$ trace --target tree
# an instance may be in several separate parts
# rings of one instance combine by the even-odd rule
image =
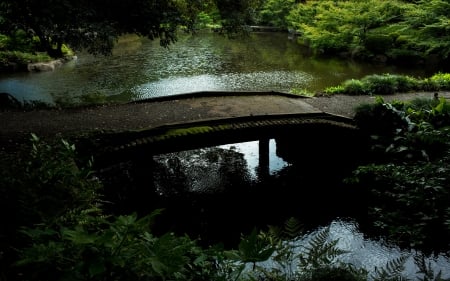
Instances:
[[[439,58],[448,61],[450,58],[450,0],[430,0],[428,1],[420,1],[416,8],[411,10],[408,15],[408,23],[411,25],[411,29],[418,31],[418,35],[417,46],[427,54],[437,54]]]
[[[123,34],[132,33],[152,39],[159,39],[162,46],[167,46],[176,41],[176,30],[181,26],[191,31],[198,13],[213,6],[218,6],[224,25],[233,28],[248,21],[252,10],[260,0],[248,0],[244,1],[230,0],[212,0],[208,1],[194,0],[127,0],[79,0],[75,1],[69,0],[3,0],[0,4],[0,33],[11,34],[20,29],[25,31],[31,37],[39,37],[40,49],[55,57],[62,56],[61,48],[63,43],[67,44],[75,50],[85,49],[94,54],[109,54],[112,49],[117,38]]]
[[[390,31],[383,30],[381,27],[387,27],[403,20],[403,15],[409,6],[400,1],[357,0],[355,1],[319,1],[309,1],[305,4],[299,4],[288,14],[288,19],[294,28],[302,34],[302,40],[311,47],[318,53],[335,53],[352,51],[362,47],[367,47],[368,35],[375,35],[389,40],[378,40],[375,45],[379,45],[379,49],[389,50],[392,39],[388,36]]]
[[[286,17],[289,13],[294,7],[297,2],[294,0],[266,0],[261,11],[261,20],[263,23],[286,29],[290,26],[286,19]]]
[[[174,32],[176,26],[183,24],[180,9],[182,1],[134,0],[125,1],[115,0],[110,1],[100,0],[81,0],[77,1],[63,0],[44,0],[40,1],[26,0],[4,0],[1,5],[0,19],[0,31],[6,35],[18,29],[26,30],[29,35],[38,37],[41,49],[54,56],[60,56],[62,43],[66,43],[75,49],[87,48],[89,52],[106,54],[110,53],[115,40],[120,35],[126,33],[134,33],[154,39],[159,37],[164,47],[175,40]]]

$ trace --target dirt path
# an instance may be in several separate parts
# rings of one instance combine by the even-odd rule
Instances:
[[[59,110],[36,110],[24,112],[18,111],[6,111],[0,112],[0,145],[3,150],[29,138],[31,132],[43,137],[67,136],[96,131],[120,131],[148,129],[164,125],[222,118],[258,115],[325,112],[352,118],[355,113],[355,107],[363,103],[374,103],[375,97],[368,96],[349,96],[339,95],[328,97],[302,98],[272,93],[250,93],[218,94],[212,95],[187,95],[177,96],[144,102]],[[433,93],[427,92],[399,94],[383,97],[385,101],[400,100],[407,100],[417,98],[433,98]],[[450,92],[441,92],[440,96],[450,98]]]

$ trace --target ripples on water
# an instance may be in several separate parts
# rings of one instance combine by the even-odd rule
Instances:
[[[354,78],[358,79],[368,74],[383,73],[407,74],[424,77],[424,69],[401,68],[390,66],[378,66],[345,60],[312,58],[294,40],[288,40],[286,33],[256,33],[250,37],[231,40],[212,33],[200,33],[194,37],[181,35],[178,41],[168,49],[161,48],[157,42],[136,38],[124,38],[115,48],[112,56],[104,57],[95,57],[81,52],[77,60],[69,62],[52,72],[0,74],[0,92],[7,92],[23,101],[39,100],[51,103],[57,100],[76,103],[82,95],[99,95],[117,101],[125,102],[133,100],[201,91],[289,91],[294,88],[312,91],[319,91],[329,86],[335,86],[347,79]]]
[[[232,73],[219,75],[211,75],[207,74],[188,77],[177,77],[162,79],[156,82],[151,82],[132,88],[136,95],[136,99],[142,99],[186,93],[206,91],[253,91],[257,89],[260,91],[270,91],[275,90],[283,92],[289,92],[293,84],[301,88],[306,88],[314,79],[312,75],[306,73],[298,72],[276,71],[272,72]]]
[[[293,245],[297,246],[295,253],[300,254],[303,248],[320,232],[325,228],[329,227],[329,241],[333,241],[338,240],[336,247],[348,252],[339,256],[335,262],[341,262],[352,265],[359,269],[364,269],[369,273],[369,277],[375,274],[375,269],[386,269],[387,264],[392,261],[404,256],[409,256],[404,265],[404,269],[402,272],[402,276],[411,280],[423,280],[423,274],[419,273],[420,269],[414,261],[414,256],[420,256],[421,252],[400,250],[396,245],[389,244],[382,240],[373,240],[365,238],[363,233],[361,233],[356,222],[340,220],[334,220],[327,226],[316,230],[296,241]],[[450,258],[442,254],[439,255],[426,257],[425,261],[427,265],[436,275],[441,272],[441,278],[445,279],[450,278]],[[273,260],[269,260],[260,264],[267,268],[278,268],[281,270]],[[294,260],[291,265],[295,272],[295,265],[297,261]]]

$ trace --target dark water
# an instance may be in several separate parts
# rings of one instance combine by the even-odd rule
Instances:
[[[286,33],[254,33],[249,37],[232,39],[208,32],[195,35],[181,35],[179,41],[168,49],[160,48],[159,43],[130,36],[122,37],[111,57],[94,57],[84,53],[78,54],[78,59],[70,62],[53,72],[4,74],[0,75],[0,92],[8,92],[20,100],[40,100],[48,102],[61,101],[78,103],[82,96],[98,99],[117,101],[126,101],[200,91],[277,91],[288,92],[295,88],[311,91],[319,91],[329,86],[335,86],[345,80],[376,73],[391,73],[406,74],[418,77],[428,76],[427,70],[420,68],[405,68],[390,66],[380,66],[336,59],[316,59],[294,41],[289,39]]]
[[[325,227],[330,227],[329,240],[338,240],[337,247],[349,252],[339,257],[339,261],[345,262],[373,273],[376,268],[385,268],[388,263],[405,255],[409,256],[402,275],[413,280],[419,280],[418,268],[413,256],[421,253],[414,250],[406,250],[364,233],[366,207],[364,191],[347,186],[342,182],[364,157],[364,148],[356,135],[342,129],[340,134],[332,128],[316,128],[311,130],[302,129],[297,136],[288,131],[271,137],[236,143],[223,144],[205,147],[200,144],[198,149],[177,151],[161,154],[141,151],[129,155],[129,159],[103,168],[101,175],[105,182],[108,199],[115,203],[112,207],[120,212],[137,212],[143,214],[158,208],[165,209],[153,229],[157,234],[172,231],[181,235],[188,234],[206,245],[222,243],[227,247],[236,247],[241,235],[250,233],[254,226],[265,231],[269,225],[282,227],[287,219],[294,217],[302,223],[306,235],[296,241],[299,250],[315,235]],[[450,259],[444,254],[425,258],[431,269],[437,272],[442,271],[442,277],[450,278]],[[277,263],[271,259],[260,265],[268,268],[277,268]],[[295,271],[295,260],[291,266]]]

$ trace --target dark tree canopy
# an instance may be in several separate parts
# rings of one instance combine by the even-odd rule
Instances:
[[[232,27],[242,23],[246,19],[246,15],[251,12],[251,7],[259,0],[212,0],[208,1],[194,0],[169,0],[165,1],[157,0],[64,0],[3,0],[0,4],[0,33],[10,34],[19,29],[26,31],[29,35],[38,37],[41,45],[41,49],[54,56],[61,56],[61,46],[65,43],[75,50],[86,49],[91,53],[98,54],[109,54],[118,36],[128,33],[133,33],[153,39],[159,39],[162,46],[166,46],[176,41],[176,31],[178,27],[182,26],[188,30],[193,26],[197,14],[204,9],[209,9],[213,6],[218,8],[225,24]]]

